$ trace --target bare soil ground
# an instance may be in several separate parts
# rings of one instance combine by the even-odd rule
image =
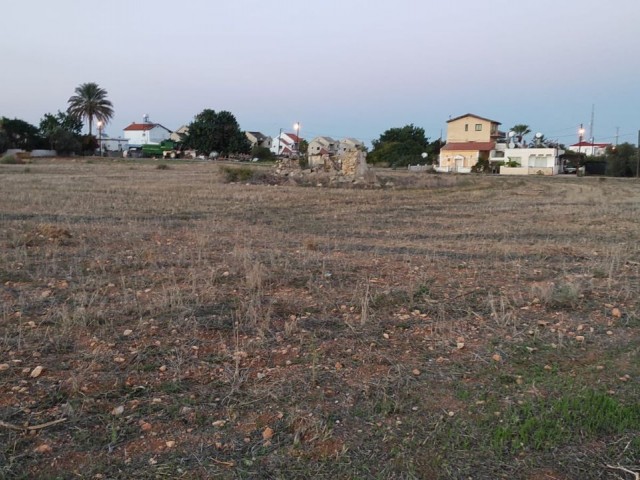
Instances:
[[[58,160],[0,168],[0,478],[280,478],[633,479],[640,466],[640,184],[633,180],[564,177],[548,178],[414,175],[378,172],[386,189],[226,183],[215,164],[173,163],[161,170],[153,163]]]

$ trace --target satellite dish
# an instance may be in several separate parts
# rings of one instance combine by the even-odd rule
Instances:
[[[515,148],[515,143],[513,142],[509,142],[508,147],[511,149]],[[512,131],[511,133],[513,133]]]
[[[508,136],[510,137],[508,138],[513,138],[515,136],[515,132],[513,131],[509,131]]]
[[[423,159],[426,159],[428,156],[429,155],[425,152],[424,151],[421,155]]]
[[[542,133],[539,132],[535,134],[535,136],[538,140],[539,139],[542,137]]]

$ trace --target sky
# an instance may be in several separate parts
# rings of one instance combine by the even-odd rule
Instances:
[[[600,142],[629,142],[636,143],[640,124],[640,0],[539,0],[532,2],[509,0],[181,0],[113,0],[93,3],[82,0],[24,0],[6,3],[1,7],[2,31],[0,38],[0,116],[20,118],[37,126],[44,114],[66,109],[67,101],[79,84],[94,81],[106,90],[116,112],[105,132],[117,137],[131,121],[141,122],[144,115],[172,130],[192,121],[194,116],[206,108],[233,112],[242,129],[276,136],[280,129],[293,132],[293,124],[300,121],[301,135],[309,140],[316,136],[355,137],[369,143],[388,129],[411,124],[424,128],[430,140],[446,135],[446,120],[469,112],[501,122],[504,132],[516,124],[527,124],[533,130],[567,145],[576,141],[580,124]]]

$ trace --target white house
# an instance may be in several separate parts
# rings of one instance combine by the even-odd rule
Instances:
[[[262,132],[250,131],[246,131],[245,134],[252,148],[257,147],[272,149],[272,138],[261,133]]]
[[[505,148],[503,162],[508,163],[517,164],[517,166],[508,166],[504,165],[500,166],[500,175],[527,175],[531,174],[544,175],[557,175],[561,170],[561,161],[560,157],[565,151],[556,148],[541,147],[543,148]]]
[[[280,155],[289,156],[293,154],[297,154],[298,150],[298,146],[301,139],[296,134],[292,133],[287,133],[281,132],[278,136],[273,139],[271,148],[271,152],[276,155]]]
[[[606,152],[607,147],[612,145],[608,143],[594,143],[592,142],[582,141],[575,144],[569,146],[568,149],[575,152],[582,153],[588,156],[603,156]]]
[[[169,139],[172,132],[167,128],[159,124],[150,122],[138,123],[133,122],[123,130],[123,137],[127,139],[130,146],[139,146],[147,144],[159,144],[164,140]]]

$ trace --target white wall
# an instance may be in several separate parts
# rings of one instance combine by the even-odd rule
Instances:
[[[555,148],[506,148],[505,153],[504,162],[514,161],[518,162],[522,168],[536,171],[540,169],[551,169],[553,175],[560,172],[560,161],[559,156],[564,152]]]
[[[164,128],[157,125],[151,129],[142,131],[138,130],[124,130],[123,136],[128,140],[130,145],[159,144],[163,140],[169,139],[171,133]]]
[[[606,147],[602,147],[597,145],[589,145],[587,146],[583,145],[579,147],[573,145],[568,147],[569,150],[587,155],[588,156],[603,156],[606,152]]]
[[[124,138],[102,138],[101,143],[103,149],[107,149],[109,151],[123,151],[128,150],[129,146],[128,140]]]
[[[148,137],[146,131],[139,131],[124,131],[123,136],[128,140],[130,145],[142,145],[147,143]]]
[[[169,139],[171,133],[164,128],[157,125],[149,131],[149,143],[159,143],[165,140]]]

